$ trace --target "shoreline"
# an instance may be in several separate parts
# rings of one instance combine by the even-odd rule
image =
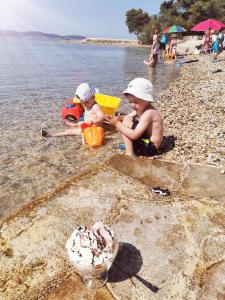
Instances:
[[[152,46],[150,45],[142,44],[137,41],[137,40],[107,39],[89,39],[85,40],[58,40],[66,44],[73,44],[92,45],[96,45],[103,46],[101,45],[110,46],[125,46],[132,47],[149,48]],[[201,40],[191,39],[189,40],[182,40],[178,41],[177,50],[178,55],[183,55],[194,51],[196,45],[200,45],[201,44]]]
[[[140,47],[147,48],[150,46],[148,45],[143,45],[137,43],[139,42],[131,42],[119,41],[118,39],[118,41],[104,39],[98,40],[92,40],[88,41],[84,40],[63,40],[58,40],[66,44],[76,44],[87,45],[104,46],[120,46],[125,47],[123,46],[132,47]]]
[[[28,40],[29,41],[39,41],[53,43],[73,44],[84,45],[104,46],[108,46],[129,47],[150,48],[151,46],[152,45],[142,44],[138,42],[140,41],[134,40],[102,38],[97,38],[77,39],[64,39],[60,38],[56,39],[33,39],[29,37],[23,37],[23,38]],[[177,50],[178,55],[184,55],[186,54],[194,51],[196,45],[200,46],[198,45],[202,42],[199,40],[193,39],[187,40],[183,39],[185,40],[180,40],[178,41]],[[14,38],[18,39],[18,37],[14,37],[6,36],[6,38]],[[3,38],[3,36],[1,37],[0,35],[0,38]]]

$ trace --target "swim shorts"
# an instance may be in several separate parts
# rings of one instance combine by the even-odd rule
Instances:
[[[153,143],[150,140],[149,136],[147,132],[144,132],[138,139],[133,141],[133,149],[136,156],[147,156],[147,157],[156,155],[157,153],[157,149]],[[133,119],[133,123],[131,129],[135,129],[139,122],[138,120]]]
[[[161,49],[165,50],[166,48],[166,44],[161,42],[160,43],[160,51]]]

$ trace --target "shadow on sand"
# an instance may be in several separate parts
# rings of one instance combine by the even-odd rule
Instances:
[[[109,275],[108,282],[111,283],[120,282],[128,279],[134,277],[147,287],[149,289],[156,294],[159,289],[158,287],[152,284],[144,279],[138,275],[137,274],[139,271],[142,265],[143,261],[142,262],[142,257],[139,250],[131,244],[127,243],[120,243],[118,253],[114,262],[110,270],[109,271]]]
[[[174,136],[173,135],[169,136],[165,136],[164,135],[163,140],[160,147],[158,151],[159,154],[161,154],[171,151],[174,147],[175,149],[175,141],[178,139]]]

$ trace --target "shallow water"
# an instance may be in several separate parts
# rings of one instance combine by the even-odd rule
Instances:
[[[40,129],[44,127],[49,128],[64,128],[59,113],[61,108],[67,100],[73,97],[76,86],[83,81],[90,81],[99,88],[101,93],[109,94],[121,97],[121,93],[129,81],[136,77],[144,77],[152,80],[156,89],[156,94],[163,90],[170,81],[175,79],[179,71],[175,64],[168,65],[159,64],[156,69],[150,69],[142,63],[148,58],[149,48],[72,44],[60,42],[35,41],[28,39],[10,39],[2,38],[0,42],[0,119],[1,126],[0,145],[0,184],[1,188],[0,203],[0,218],[19,207],[23,204],[50,190],[61,181],[74,174],[82,167],[89,165],[91,161],[100,161],[115,151],[117,147],[117,141],[114,135],[109,134],[106,138],[106,145],[101,150],[93,152],[80,146],[80,137],[68,137],[44,139],[40,136]],[[121,106],[121,110],[128,111],[128,103],[124,100]]]

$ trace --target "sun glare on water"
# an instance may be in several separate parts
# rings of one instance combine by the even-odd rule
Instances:
[[[0,0],[0,29],[5,30],[9,29],[21,31],[26,30],[27,27],[30,26],[29,21],[29,15],[30,5],[28,1],[29,0]]]
[[[77,20],[71,19],[64,15],[60,12],[55,9],[54,5],[50,8],[47,0],[45,3],[37,0],[0,0],[0,30],[5,30],[28,31],[41,31],[54,32],[57,24],[62,24],[71,30],[71,24],[77,28],[76,21]],[[60,30],[62,28],[59,26]]]

